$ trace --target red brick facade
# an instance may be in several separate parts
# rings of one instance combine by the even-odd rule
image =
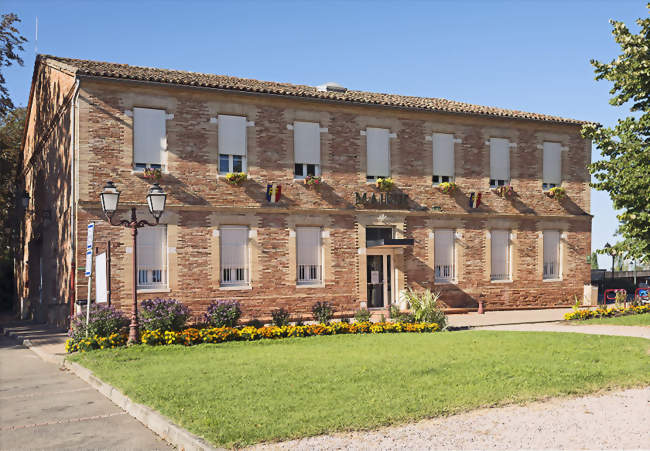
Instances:
[[[307,318],[315,301],[333,301],[340,313],[349,314],[366,305],[366,260],[365,226],[394,226],[396,238],[414,238],[415,245],[389,251],[395,267],[394,288],[428,288],[442,292],[442,299],[448,307],[475,308],[481,299],[488,309],[541,307],[573,304],[572,296],[582,297],[584,284],[589,284],[590,274],[586,258],[590,251],[591,222],[587,165],[590,161],[591,144],[580,137],[578,125],[545,121],[417,111],[368,105],[351,105],[262,94],[248,95],[220,90],[80,77],[76,112],[76,186],[79,194],[75,204],[76,254],[73,258],[67,245],[59,253],[83,266],[87,223],[96,222],[95,242],[112,241],[112,303],[128,309],[132,284],[129,230],[108,226],[101,212],[98,196],[107,180],[113,180],[121,191],[119,214],[126,218],[127,208],[137,204],[140,216],[151,219],[144,202],[148,184],[133,168],[133,107],[161,108],[174,117],[167,120],[167,171],[160,183],[168,194],[167,209],[160,222],[168,224],[169,290],[139,294],[140,299],[158,296],[179,298],[199,314],[214,299],[240,299],[246,317],[268,318],[272,309],[282,307]],[[396,136],[390,140],[391,175],[395,183],[394,193],[408,195],[408,208],[364,208],[355,203],[355,193],[380,193],[366,181],[366,138],[360,133],[368,127],[388,128]],[[243,115],[254,124],[246,128],[248,179],[242,186],[231,186],[218,176],[217,126],[209,120],[219,114]],[[218,232],[222,225],[247,225],[251,232],[250,288],[227,290],[220,286]],[[286,127],[296,121],[317,122],[328,131],[321,133],[321,162],[323,185],[311,188],[293,178],[293,131]],[[296,285],[295,227],[307,225],[323,228],[323,285],[314,287]],[[452,133],[459,142],[455,143],[455,180],[460,190],[450,196],[432,186],[432,142],[426,138],[436,132]],[[490,155],[488,141],[492,137],[507,138],[516,145],[511,152],[511,177],[516,196],[512,199],[500,198],[489,189]],[[435,284],[433,270],[433,232],[440,228],[456,230],[456,283]],[[567,150],[562,152],[562,183],[568,197],[559,202],[542,193],[542,142],[559,141]],[[490,281],[489,231],[496,228],[512,230],[512,281]],[[562,233],[561,280],[543,281],[541,231],[554,228]],[[265,197],[268,182],[282,185],[282,199],[271,205]],[[86,298],[84,273],[78,271],[74,297]],[[469,208],[469,192],[482,192],[482,204],[476,209]],[[67,283],[63,274],[58,284]]]

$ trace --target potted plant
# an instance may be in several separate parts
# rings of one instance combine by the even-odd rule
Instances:
[[[145,168],[143,172],[143,177],[147,180],[148,180],[152,183],[158,183],[162,177],[162,173],[161,169],[157,168]]]
[[[515,192],[511,185],[502,185],[504,186],[499,186],[493,189],[493,192],[497,194],[499,196],[504,198],[508,198],[508,199],[513,197]]]
[[[566,197],[566,192],[565,188],[561,187],[557,186],[559,187],[554,187],[544,193],[548,196],[557,200],[558,201],[560,201]]]
[[[309,175],[307,175],[304,180],[304,184],[308,186],[319,186],[322,182],[322,180],[321,176]]]
[[[391,190],[394,186],[394,182],[393,182],[392,178],[388,177],[384,178],[377,178],[376,183],[377,188],[382,191],[386,192]]]
[[[227,173],[225,178],[226,182],[232,185],[236,186],[240,185],[245,181],[247,180],[247,174],[243,172],[236,172],[234,173]]]
[[[453,182],[443,182],[438,185],[439,190],[444,194],[448,194],[451,195],[456,191],[457,187],[457,185]]]

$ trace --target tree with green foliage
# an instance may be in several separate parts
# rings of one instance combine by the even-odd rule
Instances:
[[[591,64],[595,67],[596,80],[608,80],[613,83],[610,102],[614,106],[629,108],[631,115],[619,121],[614,127],[603,127],[597,124],[588,124],[583,127],[583,137],[592,139],[604,158],[590,165],[590,170],[596,180],[591,186],[609,193],[615,209],[623,211],[618,215],[619,227],[616,233],[624,239],[614,247],[628,258],[635,258],[641,261],[650,261],[650,18],[636,20],[640,28],[639,33],[633,34],[624,23],[611,20],[614,38],[621,48],[621,54],[609,63],[592,60]],[[647,6],[650,11],[650,2]]]
[[[593,251],[590,256],[587,257],[587,262],[591,265],[591,269],[599,269],[598,256],[597,252]]]
[[[4,116],[9,111],[13,109],[14,105],[9,95],[9,93],[5,85],[5,80],[3,72],[3,67],[8,67],[16,63],[22,66],[24,63],[18,52],[24,51],[23,44],[28,40],[22,36],[16,26],[20,21],[17,15],[13,13],[1,15],[0,28],[0,115]]]

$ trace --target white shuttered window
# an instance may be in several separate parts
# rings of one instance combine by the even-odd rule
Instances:
[[[508,139],[496,138],[490,138],[490,186],[493,187],[507,185],[510,183],[510,144]]]
[[[381,128],[367,128],[366,132],[367,144],[367,179],[372,180],[381,177],[390,177],[390,153],[389,130]]]
[[[311,122],[294,122],[294,157],[295,169],[294,174],[296,179],[304,179],[307,175],[320,176],[320,124]]]
[[[561,183],[561,154],[562,148],[560,143],[550,142],[544,142],[543,147],[543,189],[548,189],[559,186]]]
[[[297,274],[298,284],[319,284],[322,280],[322,264],[321,229],[318,227],[296,227],[296,234]]]
[[[454,235],[454,230],[440,230],[434,231],[434,256],[435,278],[435,282],[449,282],[455,280]]]
[[[510,232],[507,230],[493,230],[491,233],[491,280],[510,280]]]
[[[145,227],[138,229],[137,236],[137,260],[138,278],[137,289],[165,289],[168,287],[167,280],[167,225],[159,225],[154,227]]]
[[[166,114],[165,110],[142,108],[134,108],[133,113],[134,165],[136,169],[153,168],[162,168],[163,160],[163,152],[167,149],[166,136]]]
[[[559,279],[560,275],[560,231],[555,231],[547,230],[543,232],[543,279]]]
[[[433,183],[438,184],[444,182],[451,182],[454,178],[454,139],[453,134],[434,133],[432,138],[433,144]]]
[[[225,286],[236,286],[248,284],[248,228],[244,226],[225,226],[220,229],[221,276],[221,284]]]
[[[246,172],[246,163],[247,143],[246,136],[247,118],[243,116],[218,115],[218,141],[219,163],[219,173],[238,172]]]

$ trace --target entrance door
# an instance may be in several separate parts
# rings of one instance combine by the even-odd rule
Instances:
[[[368,308],[385,308],[391,303],[393,298],[392,281],[392,263],[391,255],[384,254],[378,255],[367,255],[367,304]]]

